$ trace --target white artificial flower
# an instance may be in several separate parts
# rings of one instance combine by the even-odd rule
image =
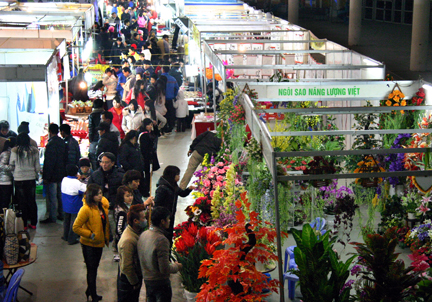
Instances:
[[[199,216],[202,212],[202,210],[198,209],[197,208],[194,212],[194,215]]]

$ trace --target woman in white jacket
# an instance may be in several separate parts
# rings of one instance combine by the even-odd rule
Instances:
[[[27,133],[20,133],[17,137],[17,146],[12,149],[10,159],[9,165],[14,166],[13,174],[15,182],[15,194],[19,207],[23,215],[24,225],[36,230],[37,218],[37,211],[36,196],[35,192],[36,188],[36,181],[38,178],[38,174],[40,171],[39,153],[38,148],[31,146],[30,142],[30,138]]]
[[[129,106],[123,109],[123,113],[122,128],[125,133],[129,132],[131,130],[138,130],[139,128],[142,124],[143,120],[147,117],[141,106],[138,106],[136,99],[132,99],[129,104]]]
[[[189,114],[188,104],[184,96],[184,92],[185,91],[181,90],[178,93],[177,98],[173,105],[176,110],[177,126],[177,132],[185,132],[186,124],[186,118]]]
[[[114,70],[107,68],[104,75],[102,82],[105,86],[107,90],[106,93],[106,97],[108,110],[112,108],[113,106],[112,101],[115,97],[117,92],[116,90],[118,82],[118,79]]]

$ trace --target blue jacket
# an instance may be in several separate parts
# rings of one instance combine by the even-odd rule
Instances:
[[[120,96],[123,96],[123,92],[124,90],[122,86],[121,87],[121,83],[125,84],[127,80],[123,73],[121,72],[122,73],[118,74],[118,80],[117,89],[115,89],[119,92]]]
[[[163,73],[160,75],[163,75],[167,77],[166,94],[166,96],[165,96],[167,100],[171,100],[175,99],[178,93],[179,87],[176,79],[172,76],[167,73]]]
[[[68,176],[62,179],[61,187],[63,208],[65,213],[76,214],[78,213],[80,209],[83,205],[82,199],[84,194],[86,190],[86,184],[79,181],[76,177]]]

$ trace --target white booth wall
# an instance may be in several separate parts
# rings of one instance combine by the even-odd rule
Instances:
[[[48,49],[34,49],[26,51],[22,50],[0,49],[0,64],[11,65],[19,64],[28,65],[47,65],[48,60],[52,57],[51,61],[47,67],[47,72],[46,81],[20,82],[0,82],[0,120],[6,120],[10,123],[11,130],[16,131],[18,126],[22,121],[26,121],[30,123],[30,135],[36,142],[40,142],[40,138],[44,133],[44,127],[50,122],[59,123],[59,100],[56,56],[51,56],[55,50]]]

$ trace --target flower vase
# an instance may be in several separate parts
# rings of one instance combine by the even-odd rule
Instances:
[[[406,213],[408,214],[408,219],[411,220],[415,220],[416,218],[415,213],[410,212]]]
[[[184,290],[184,295],[185,297],[187,302],[192,302],[196,301],[196,299],[197,293],[190,292],[185,289]]]

